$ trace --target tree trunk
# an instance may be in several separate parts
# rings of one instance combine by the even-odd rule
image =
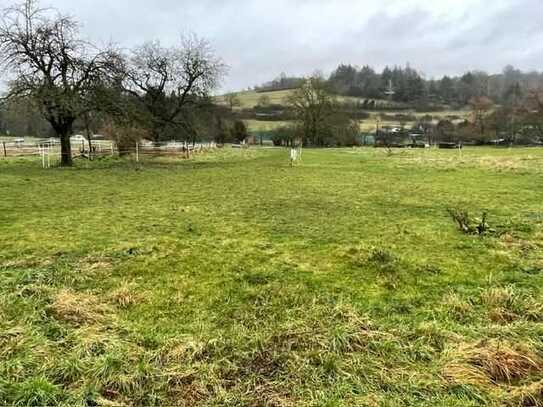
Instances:
[[[89,153],[89,160],[92,161],[93,159],[94,152],[95,148],[93,145],[93,139],[91,134],[89,132],[88,135]]]
[[[93,152],[92,133],[90,129],[89,121],[90,121],[88,113],[83,116],[84,120],[85,128],[86,133],[89,147],[89,161],[93,161]]]
[[[60,167],[71,167],[73,164],[70,137],[72,133],[72,126],[75,118],[68,117],[64,117],[58,118],[52,113],[46,118],[50,124],[54,131],[56,136],[60,138],[61,148],[61,160]]]
[[[61,143],[61,167],[71,167],[73,164],[70,138],[71,132],[71,126],[62,130],[61,134],[59,134]]]

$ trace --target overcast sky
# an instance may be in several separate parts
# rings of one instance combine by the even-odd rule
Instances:
[[[181,33],[191,31],[210,40],[218,53],[230,67],[230,72],[223,85],[223,90],[238,90],[272,79],[283,71],[289,74],[309,74],[318,69],[328,73],[341,62],[359,65],[368,64],[380,69],[386,65],[403,65],[407,62],[430,77],[460,73],[473,69],[499,72],[508,63],[524,70],[543,70],[543,0],[275,0],[42,0],[44,5],[51,5],[75,16],[82,22],[84,35],[96,41],[112,40],[126,47],[151,39],[160,39],[165,46],[174,43]],[[0,4],[7,4],[10,0],[0,0]]]

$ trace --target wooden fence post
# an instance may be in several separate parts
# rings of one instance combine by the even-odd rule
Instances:
[[[6,159],[7,155],[6,144],[4,140],[2,143],[3,145],[3,150],[4,156]]]

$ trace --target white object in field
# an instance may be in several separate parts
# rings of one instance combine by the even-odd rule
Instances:
[[[291,148],[290,153],[290,157],[291,161],[297,161],[298,157],[298,150],[293,148]]]
[[[45,146],[43,146],[39,145],[39,152],[41,156],[42,162],[42,168],[50,168],[50,148]]]

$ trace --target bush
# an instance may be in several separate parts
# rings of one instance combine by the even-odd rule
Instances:
[[[293,125],[283,126],[276,129],[272,131],[271,140],[275,146],[293,146],[297,140],[301,139],[300,130],[297,126]]]
[[[231,138],[240,143],[247,139],[249,135],[247,129],[247,128],[244,122],[240,120],[236,120],[230,129]]]
[[[493,231],[489,226],[487,222],[487,213],[484,211],[481,218],[474,218],[470,217],[468,212],[464,210],[454,209],[448,209],[448,213],[457,225],[460,231],[466,234],[472,234],[483,235],[489,232]]]
[[[112,123],[108,123],[101,131],[102,133],[116,144],[120,156],[127,155],[135,151],[136,142],[140,141],[148,136],[148,133],[142,129],[134,126],[122,125]]]

